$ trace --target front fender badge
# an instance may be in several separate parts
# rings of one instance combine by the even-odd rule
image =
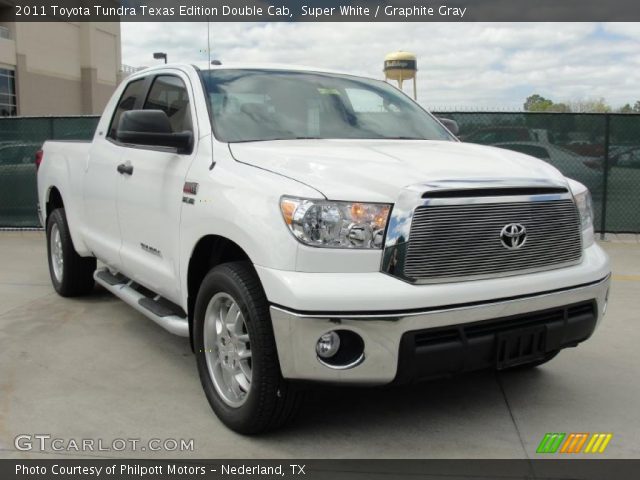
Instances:
[[[183,192],[184,194],[193,195],[197,195],[199,184],[196,182],[185,182],[183,188]]]

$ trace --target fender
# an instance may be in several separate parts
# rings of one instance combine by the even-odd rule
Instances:
[[[295,270],[299,244],[285,225],[279,206],[281,192],[311,198],[324,198],[318,191],[297,181],[278,174],[238,162],[232,158],[225,144],[215,144],[213,155],[217,166],[211,170],[209,162],[195,161],[186,178],[199,180],[198,191],[193,203],[182,205],[181,221],[180,276],[183,308],[187,309],[188,285],[188,264],[198,243],[204,236],[215,235],[225,238],[237,244],[247,255],[253,264],[281,270]]]
[[[63,202],[72,240],[77,253],[82,256],[92,256],[91,252],[84,241],[82,229],[83,220],[82,204],[82,176],[84,172],[84,165],[71,165],[68,157],[62,153],[57,151],[54,144],[50,143],[38,173],[38,189],[40,208],[43,213],[43,222],[46,229],[46,208],[50,198],[51,191],[56,188],[60,194]],[[89,144],[81,143],[70,143],[67,145],[80,145],[84,147]],[[46,184],[42,184],[42,179],[46,179]]]

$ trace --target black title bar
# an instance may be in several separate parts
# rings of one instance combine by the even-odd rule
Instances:
[[[187,460],[73,459],[47,459],[43,460],[23,459],[0,459],[0,478],[7,480],[21,479],[38,480],[104,479],[113,480],[194,480],[248,479],[323,480],[360,480],[370,478],[448,480],[454,479],[495,480],[541,479],[550,480],[570,479],[575,480],[601,480],[636,479],[640,460],[603,460],[576,458],[566,460],[544,459],[501,460],[278,460]]]
[[[192,21],[233,22],[294,22],[298,21],[363,22],[469,22],[488,21],[517,22],[530,21],[535,22],[640,21],[640,3],[636,0],[388,0],[149,0],[59,0],[55,2],[40,0],[0,0],[0,21],[124,21],[188,22]]]

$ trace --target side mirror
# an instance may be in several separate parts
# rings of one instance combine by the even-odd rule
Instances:
[[[116,140],[122,143],[138,145],[166,147],[176,149],[178,153],[190,153],[193,141],[193,134],[187,131],[181,132],[173,132],[169,119],[165,112],[161,110],[130,110],[122,113],[116,132]]]
[[[442,118],[438,118],[438,119],[453,135],[457,136],[459,132],[459,127],[456,121],[452,120],[453,119]]]

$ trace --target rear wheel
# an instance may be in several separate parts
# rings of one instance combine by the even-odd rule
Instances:
[[[300,404],[300,392],[282,378],[279,365],[269,311],[269,306],[256,273],[248,262],[234,262],[220,265],[210,271],[202,282],[196,302],[194,320],[194,344],[198,368],[202,385],[211,407],[224,424],[239,433],[254,434],[279,428],[292,419]]]
[[[60,208],[53,211],[48,217],[46,230],[49,270],[53,286],[57,293],[65,297],[70,297],[84,295],[92,291],[94,284],[93,274],[96,269],[96,259],[92,257],[81,257],[76,253],[70,234],[64,209]]]

